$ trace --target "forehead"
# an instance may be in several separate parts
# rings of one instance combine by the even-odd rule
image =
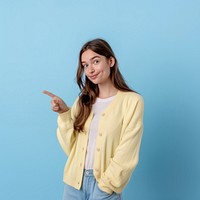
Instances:
[[[102,55],[98,54],[93,51],[89,49],[87,50],[86,51],[82,53],[81,58],[81,62],[87,62],[94,58],[98,56],[99,57],[104,57]]]

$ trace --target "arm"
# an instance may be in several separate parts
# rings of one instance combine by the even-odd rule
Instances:
[[[66,112],[62,113],[58,115],[58,124],[57,133],[57,137],[61,146],[63,150],[66,154],[68,156],[75,142],[76,138],[76,134],[74,130],[74,123],[76,110],[77,104],[77,100],[76,100],[73,106]]]
[[[75,141],[74,124],[77,100],[76,101],[72,107],[73,108],[69,108],[61,98],[48,91],[45,90],[42,92],[50,97],[51,97],[51,106],[53,111],[58,113],[58,121],[57,136],[61,146],[64,151],[68,156],[70,152]]]
[[[144,104],[143,100],[140,95],[135,105],[128,106],[126,114],[124,118],[122,129],[122,134],[121,139],[119,145],[116,149],[113,157],[110,162],[109,166],[103,174],[99,182],[99,187],[104,191],[111,194],[113,190],[119,194],[128,182],[138,162],[139,158],[139,153],[141,141],[143,130],[143,118]]]

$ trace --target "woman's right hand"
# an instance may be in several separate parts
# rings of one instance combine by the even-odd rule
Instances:
[[[58,114],[63,113],[69,110],[68,106],[67,106],[63,100],[59,97],[48,91],[45,90],[42,92],[52,98],[51,103],[51,107],[52,105],[51,109],[55,112],[60,113]]]

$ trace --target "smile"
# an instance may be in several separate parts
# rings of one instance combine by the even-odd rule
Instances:
[[[93,80],[97,78],[98,74],[91,76],[88,77]]]

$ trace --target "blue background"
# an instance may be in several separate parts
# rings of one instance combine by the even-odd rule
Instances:
[[[200,122],[199,118],[200,110],[200,10],[200,2],[196,0],[168,0],[164,1],[156,0],[100,0],[40,0],[18,1],[0,0],[0,145],[0,200],[7,200],[57,200],[61,199],[63,190],[62,175],[66,158],[59,145],[55,134],[57,114],[50,111],[50,98],[40,92],[45,89],[49,90],[61,97],[71,106],[79,91],[75,81],[75,76],[79,50],[86,41],[98,37],[105,39],[110,43],[119,61],[120,68],[129,85],[142,94],[145,100],[145,129],[141,149],[140,162],[124,192],[124,200],[200,200]]]

